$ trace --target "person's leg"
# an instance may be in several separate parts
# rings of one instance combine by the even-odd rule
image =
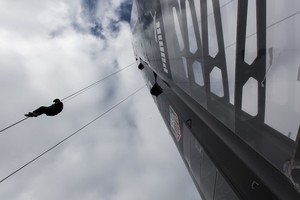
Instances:
[[[45,114],[46,110],[47,112],[48,107],[42,106],[32,112],[33,116],[36,117],[40,115]]]

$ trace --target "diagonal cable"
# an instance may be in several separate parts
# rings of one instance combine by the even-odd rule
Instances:
[[[134,65],[135,64],[137,63],[135,61],[134,63],[130,63],[132,64],[126,66],[126,67],[120,69],[115,72],[114,72],[107,76],[89,85],[73,93],[68,96],[63,98],[62,100],[61,98],[61,101],[66,102],[85,92],[86,91],[99,84],[103,81],[113,76],[130,67]]]
[[[0,184],[1,183],[9,178],[26,167],[40,158],[63,143],[67,140],[69,139],[94,122],[108,113],[121,104],[134,95],[140,91],[146,86],[144,84],[144,86],[138,89],[122,100],[107,110],[103,113],[98,116],[83,126],[74,132],[57,143],[51,147],[28,162],[11,173],[5,177],[0,180]]]
[[[119,70],[97,81],[81,89],[66,97],[60,100],[64,102],[64,103],[74,98],[99,84],[103,81],[113,76],[130,67],[137,63],[135,62],[128,65],[126,67],[122,68]],[[0,134],[4,131],[28,119],[28,117],[26,117],[14,123],[13,124],[6,127],[1,130],[0,129]]]
[[[29,118],[27,117],[26,117],[22,119],[7,127],[1,130],[0,129],[0,133],[18,124],[26,120],[27,119]]]

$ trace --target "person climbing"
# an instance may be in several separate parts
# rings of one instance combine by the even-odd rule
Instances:
[[[27,117],[36,117],[40,115],[45,114],[48,116],[54,116],[61,112],[63,109],[63,103],[58,99],[53,100],[53,102],[55,103],[50,106],[46,107],[47,106],[42,106],[32,112],[30,112],[27,114],[24,115]]]

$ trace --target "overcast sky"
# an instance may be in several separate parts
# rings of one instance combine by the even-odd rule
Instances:
[[[131,44],[131,35],[128,22],[130,15],[131,3],[124,0],[42,0],[11,1],[0,0],[0,84],[1,96],[0,129],[23,118],[24,114],[42,105],[50,105],[55,98],[63,98],[92,83],[114,72],[135,62]],[[78,200],[121,200],[149,199],[174,200],[197,200],[199,196],[156,107],[148,89],[144,88],[132,97],[60,146],[10,178],[0,184],[0,200],[63,200],[67,199]],[[41,116],[24,122],[0,134],[0,180],[4,177],[78,129],[144,85],[144,80],[135,65],[66,103],[62,113],[54,117]]]

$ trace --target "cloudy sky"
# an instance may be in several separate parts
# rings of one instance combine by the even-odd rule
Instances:
[[[10,1],[0,0],[0,86],[1,96],[0,129],[23,118],[23,115],[41,105],[50,105],[55,98],[63,98],[92,83],[114,72],[135,62],[131,44],[131,35],[128,22],[130,15],[131,3],[124,0],[42,0]],[[116,108],[70,139],[32,164],[0,184],[0,199],[15,200],[54,200],[83,200],[105,199],[109,200],[160,199],[180,200],[184,199],[193,200],[200,198],[168,132],[147,89],[142,90]],[[56,117],[42,116],[28,120],[0,134],[0,180],[4,177],[78,129],[144,85],[141,75],[135,65],[65,103],[65,110]]]

